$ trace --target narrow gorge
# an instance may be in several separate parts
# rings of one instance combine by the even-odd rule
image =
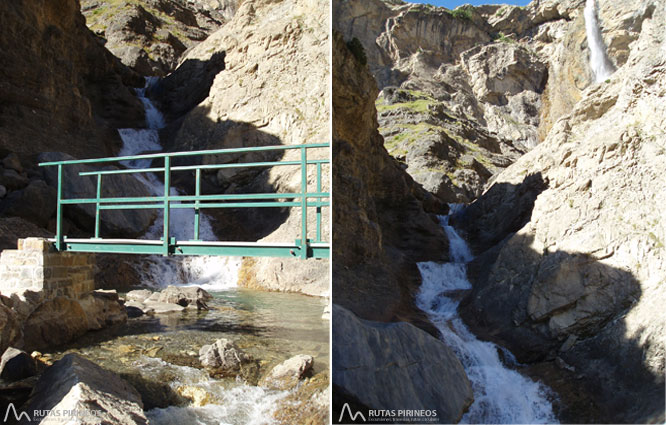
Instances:
[[[435,409],[438,423],[662,423],[664,419],[664,316],[658,307],[666,298],[665,250],[663,161],[666,150],[666,128],[663,123],[666,90],[665,9],[663,2],[644,0],[621,2],[594,0],[533,1],[525,7],[504,5],[460,6],[454,10],[423,4],[383,0],[337,0],[333,2],[334,41],[333,68],[334,229],[333,298],[333,418],[336,423],[352,420],[345,409],[371,416],[399,409]],[[388,422],[413,422],[413,417],[392,417]]]

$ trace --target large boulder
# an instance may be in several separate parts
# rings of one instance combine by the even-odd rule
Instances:
[[[125,323],[128,317],[126,310],[120,302],[116,290],[96,290],[80,297],[78,301],[83,309],[87,317],[89,330],[101,329],[105,327]]]
[[[457,423],[473,401],[472,388],[462,365],[451,349],[441,341],[408,323],[382,323],[360,320],[353,313],[334,303],[333,308],[333,380],[336,397],[346,397],[370,409],[392,409],[401,408],[419,410],[436,410],[436,423]]]
[[[21,217],[26,219],[41,227],[47,227],[51,218],[54,214],[56,210],[56,201],[57,197],[55,188],[49,186],[42,180],[34,180],[24,189],[15,191],[9,194],[5,200],[0,205],[0,211],[3,215]]]
[[[110,210],[101,212],[101,235],[107,237],[115,236],[129,238],[143,235],[151,225],[157,216],[156,210],[145,209],[137,210]],[[63,199],[82,198],[95,198],[97,183],[96,177],[88,176],[79,176],[79,172],[90,171],[96,169],[112,169],[111,167],[105,166],[95,168],[85,165],[76,165],[63,166]],[[149,197],[154,195],[149,188],[141,181],[131,175],[122,174],[103,179],[102,188],[102,197]],[[95,208],[94,204],[84,204],[65,209],[65,215],[72,219],[80,228],[89,229],[94,228]],[[38,157],[38,161],[42,162],[72,160],[72,156],[57,152],[43,152]],[[57,167],[44,167],[43,172],[46,182],[52,187],[57,187],[58,182],[57,173]]]
[[[113,373],[76,354],[68,354],[55,363],[44,372],[35,386],[29,400],[24,407],[26,412],[54,412],[52,417],[33,416],[31,423],[52,424],[61,423],[63,416],[78,413],[74,423],[84,425],[90,425],[103,423],[113,425],[144,425],[148,423],[143,410],[143,405],[139,393],[128,383]]]
[[[199,352],[199,358],[202,365],[207,368],[218,369],[226,371],[232,371],[239,370],[242,364],[250,360],[250,356],[246,354],[241,350],[231,341],[224,338],[216,340],[212,345],[204,345]]]
[[[0,378],[11,382],[34,376],[37,372],[36,366],[34,360],[30,355],[23,351],[9,346],[2,355],[0,362]]]
[[[284,361],[273,368],[267,375],[263,377],[259,383],[261,386],[271,388],[283,390],[295,387],[306,373],[311,370],[315,360],[312,356],[300,354]]]
[[[159,292],[154,293],[142,301],[146,303],[152,303],[154,302],[176,304],[183,307],[195,306],[199,309],[207,309],[206,302],[214,297],[200,287],[186,287],[170,285],[167,288]],[[132,291],[131,298],[135,298],[138,302],[140,297],[138,291]],[[130,298],[130,294],[128,294],[128,299]]]
[[[24,347],[29,350],[42,349],[51,346],[66,343],[82,335],[88,330],[89,320],[84,309],[78,301],[64,296],[59,296],[45,302],[32,312],[23,325],[24,339]]]

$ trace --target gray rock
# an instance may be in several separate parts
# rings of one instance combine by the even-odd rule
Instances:
[[[106,237],[133,237],[144,234],[157,216],[156,211],[144,209],[143,210],[105,211],[101,214],[102,235]],[[84,165],[72,165],[63,167],[63,198],[85,198],[94,197],[96,192],[96,177],[78,176],[79,172],[92,170],[92,168]],[[141,197],[149,197],[153,195],[144,184],[131,175],[120,175],[104,180],[102,186],[102,196]],[[95,212],[94,204],[72,206],[70,214],[65,209],[65,214],[81,228],[92,228],[94,224]],[[74,158],[67,154],[55,152],[44,152],[39,155],[38,161],[43,162],[51,161],[70,160]],[[44,178],[50,187],[57,187],[57,167],[44,167]]]
[[[97,290],[84,295],[78,300],[84,311],[87,317],[89,330],[98,329],[127,322],[128,315],[125,309],[119,301],[118,295],[115,290]]]
[[[207,368],[221,369],[227,371],[234,371],[240,369],[241,364],[250,360],[250,356],[246,354],[241,350],[231,341],[222,337],[210,345],[204,345],[199,352],[199,359],[202,365]]]
[[[7,188],[5,186],[1,185],[0,186],[0,198],[4,198],[6,196],[7,192]]]
[[[20,340],[22,336],[20,318],[16,311],[11,308],[11,300],[6,297],[0,295],[0,350],[4,351],[6,349],[10,346],[17,344]]]
[[[49,186],[42,180],[34,180],[24,189],[15,191],[9,194],[2,203],[0,209],[3,214],[9,216],[21,217],[42,227],[47,227],[50,219],[55,214],[57,195],[55,189]]]
[[[78,301],[62,296],[58,296],[41,304],[27,319],[23,326],[25,344],[24,347],[31,350],[37,350],[56,345],[63,344],[83,335],[88,329],[88,316]]]
[[[14,170],[18,172],[18,173],[22,173],[23,172],[23,168],[21,164],[20,160],[17,154],[12,152],[8,156],[3,159],[2,163],[5,168]]]
[[[143,304],[143,308],[144,313],[148,314],[152,313],[157,314],[161,314],[176,313],[181,312],[186,308],[176,304],[152,301],[148,301]]]
[[[13,382],[29,377],[34,376],[37,372],[33,358],[30,355],[23,351],[12,347],[9,347],[3,354],[0,363],[0,378]]]
[[[154,314],[155,312],[154,308],[148,306],[138,301],[128,301],[124,304],[127,311],[128,317],[138,317],[144,314]]]
[[[333,384],[355,398],[370,409],[395,409],[400,406],[407,406],[411,409],[437,409],[437,423],[457,423],[473,400],[471,385],[460,362],[450,348],[441,341],[408,323],[380,323],[361,320],[344,308],[334,303],[333,308]]]
[[[262,378],[259,384],[264,387],[282,390],[290,389],[296,386],[301,378],[311,369],[314,363],[314,358],[309,355],[299,354],[275,366],[266,376]]]
[[[183,307],[195,306],[199,309],[208,309],[206,302],[213,297],[206,291],[198,287],[184,287],[171,285],[159,292],[155,292],[146,299],[145,302],[155,302],[176,304]]]
[[[128,301],[132,301],[143,302],[153,294],[153,292],[149,290],[145,289],[140,289],[142,290],[134,290],[130,291],[126,294],[125,299]]]
[[[76,423],[82,425],[90,425],[102,423],[116,425],[144,425],[148,423],[147,419],[143,411],[143,405],[141,397],[135,388],[115,374],[76,354],[68,354],[56,362],[44,372],[35,386],[30,398],[26,404],[25,410],[29,412],[49,410],[60,412],[79,412]],[[41,418],[33,417],[31,423],[40,423]],[[95,411],[93,415],[84,415],[93,410]]]
[[[4,186],[10,190],[15,190],[23,188],[28,185],[29,179],[21,175],[13,169],[4,169],[0,175],[0,184]]]

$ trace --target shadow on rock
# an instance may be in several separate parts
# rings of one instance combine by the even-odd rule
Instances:
[[[603,261],[613,253],[595,256],[591,254],[558,250],[538,249],[534,237],[524,225],[529,222],[536,197],[546,186],[539,175],[530,175],[519,185],[501,183],[490,189],[455,220],[467,233],[481,253],[468,266],[468,277],[474,287],[459,307],[460,313],[473,332],[481,338],[493,341],[511,350],[521,363],[554,363],[547,373],[530,373],[552,387],[560,395],[559,416],[563,422],[622,423],[664,422],[664,382],[663,345],[660,349],[659,336],[627,337],[641,334],[635,330],[629,333],[626,323],[627,314],[637,305],[643,294],[641,283],[630,271],[610,266]],[[581,403],[580,399],[588,399],[590,404]]]

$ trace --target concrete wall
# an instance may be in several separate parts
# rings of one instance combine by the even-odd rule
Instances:
[[[45,299],[49,299],[62,295],[77,299],[81,294],[95,290],[94,276],[95,262],[94,254],[59,252],[55,251],[52,244],[45,239],[37,238],[28,238],[18,240],[18,250],[3,250],[0,259],[0,294],[8,296],[14,293],[21,293],[25,290],[42,291]]]

